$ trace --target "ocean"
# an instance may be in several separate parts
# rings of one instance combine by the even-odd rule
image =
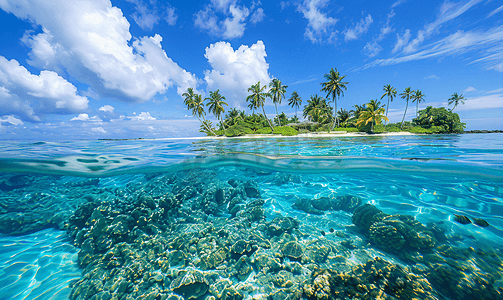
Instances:
[[[0,141],[0,299],[356,299],[503,299],[503,133],[484,134],[332,137],[305,137],[194,139],[42,141]]]

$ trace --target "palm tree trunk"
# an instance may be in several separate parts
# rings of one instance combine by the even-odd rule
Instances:
[[[403,129],[404,120],[405,118],[408,106],[408,101],[407,99],[406,106],[404,114],[401,125],[400,129]]]
[[[275,103],[276,112],[278,120],[278,121],[279,126],[283,126],[281,124],[281,120],[280,120],[277,108],[277,104]]]
[[[417,100],[416,103],[416,119],[418,116],[418,108],[419,100]]]
[[[224,131],[226,130],[225,126],[222,119],[220,117],[220,122]]]
[[[274,133],[274,130],[272,125],[266,115],[265,112],[264,106],[262,106],[263,114],[268,123],[270,127],[272,132],[271,133],[271,134]]]
[[[332,131],[335,128],[337,120],[337,102],[335,97],[334,99],[334,122],[332,127]]]
[[[387,117],[389,106],[390,101],[390,97],[388,94],[388,103],[386,109],[386,117]],[[386,122],[385,126],[386,126],[388,122]]]

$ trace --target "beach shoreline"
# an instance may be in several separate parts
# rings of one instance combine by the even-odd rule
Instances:
[[[234,137],[218,136],[185,137],[159,138],[155,138],[155,140],[190,140],[194,139],[201,140],[210,139],[208,140],[229,139],[251,139],[274,138],[316,138],[337,137],[335,138],[344,137],[359,137],[382,136],[404,136],[421,135],[417,134],[408,132],[395,132],[379,133],[371,134],[363,132],[348,132],[341,131],[337,132],[333,132],[329,133],[324,132],[316,133],[304,133],[296,135],[290,136],[285,136],[277,134],[248,134]]]

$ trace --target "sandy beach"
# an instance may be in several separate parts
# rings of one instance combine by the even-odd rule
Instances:
[[[407,132],[390,132],[386,133],[370,134],[363,132],[354,132],[348,133],[344,131],[337,132],[304,133],[292,136],[284,136],[277,134],[249,134],[241,136],[235,137],[218,136],[218,137],[213,136],[195,137],[183,137],[163,138],[159,138],[156,140],[188,140],[195,139],[199,140],[210,139],[234,139],[269,138],[320,138],[333,137],[337,138],[342,137],[357,137],[380,136],[405,136],[416,135],[418,134]]]

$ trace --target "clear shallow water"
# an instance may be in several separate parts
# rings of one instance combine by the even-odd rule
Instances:
[[[251,180],[260,193],[265,220],[252,219],[250,230],[264,233],[272,245],[249,255],[252,262],[259,253],[281,258],[282,270],[270,270],[270,276],[295,274],[292,288],[274,284],[275,290],[264,288],[271,279],[259,277],[259,267],[250,262],[255,276],[239,278],[218,273],[220,277],[229,279],[236,290],[244,281],[252,286],[238,291],[247,298],[283,293],[294,294],[291,289],[304,290],[312,273],[306,258],[300,259],[303,272],[293,272],[295,260],[290,261],[282,248],[290,238],[299,241],[307,258],[311,244],[332,249],[328,257],[345,256],[347,267],[362,264],[377,256],[414,270],[416,275],[427,277],[440,300],[453,293],[435,286],[434,264],[418,259],[410,261],[382,246],[374,244],[368,234],[353,224],[353,211],[330,209],[322,211],[298,204],[320,199],[335,199],[339,196],[350,195],[374,205],[385,213],[414,216],[422,225],[435,224],[446,238],[441,244],[458,249],[482,249],[496,257],[503,257],[503,134],[475,134],[469,135],[370,137],[307,139],[303,138],[199,140],[84,141],[51,143],[39,142],[0,142],[0,226],[6,242],[12,234],[22,237],[46,228],[68,229],[68,220],[79,206],[90,202],[103,201],[119,207],[122,201],[136,201],[144,195],[151,196],[157,203],[167,193],[185,196],[173,222],[202,228],[208,223],[228,222],[233,229],[233,214],[227,209],[233,200],[230,194],[243,187],[229,185],[229,179],[243,184]],[[2,278],[20,278],[10,284],[13,290],[27,290],[33,276],[14,267],[17,263],[14,247],[0,252]],[[272,237],[265,229],[276,216],[291,217],[300,222],[296,231],[285,232],[288,236]],[[217,268],[202,267],[198,262],[204,257],[205,249],[192,252],[189,248],[184,251],[189,258],[185,270],[200,270],[210,278]],[[481,256],[474,254],[458,263],[448,262],[449,267],[458,270],[476,285],[474,275],[481,270],[462,267],[467,264],[478,266]],[[38,289],[59,287],[62,294],[71,295],[67,283],[75,277],[70,270],[68,276],[46,277]],[[453,215],[464,215],[471,219],[479,218],[489,222],[489,227],[457,223]],[[171,287],[177,277],[173,269],[152,268],[165,277],[163,285]],[[64,243],[45,235],[37,239],[47,242],[47,248],[59,252]],[[223,189],[224,203],[211,204],[205,200],[216,189]],[[25,292],[24,296],[12,293],[5,299],[36,299],[35,292]],[[482,274],[491,278],[488,285],[496,290],[503,285],[500,277]],[[70,254],[85,246],[77,244],[77,248],[67,248],[68,257],[73,257],[73,267],[77,267],[78,259]],[[340,262],[331,263],[330,259],[318,265],[327,269],[340,266]],[[246,194],[242,203],[244,212],[254,198]],[[180,236],[192,230],[185,228],[169,231]],[[36,254],[18,260],[37,261]],[[493,269],[501,268],[501,262],[495,258]],[[351,246],[344,242],[343,234],[348,234]],[[233,265],[232,258],[228,257],[222,264]],[[74,289],[89,284],[80,280]],[[445,260],[453,259],[444,253],[440,257]],[[422,264],[431,268],[421,273]],[[16,238],[12,238],[12,244],[22,243]],[[134,295],[134,289],[123,293]],[[89,224],[86,228],[95,228],[96,224]],[[243,237],[237,228],[235,235]],[[187,221],[192,212],[193,220]],[[420,252],[425,257],[431,254]],[[338,271],[347,271],[343,266]]]

